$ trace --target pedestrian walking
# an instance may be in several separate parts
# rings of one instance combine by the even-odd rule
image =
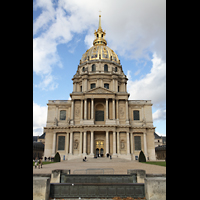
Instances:
[[[37,168],[38,161],[36,156],[35,163],[35,168]]]
[[[40,166],[42,169],[42,159],[40,157],[39,162],[38,168],[40,169]]]

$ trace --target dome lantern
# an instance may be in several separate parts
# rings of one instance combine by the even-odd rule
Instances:
[[[106,33],[105,29],[103,32],[101,25],[101,15],[99,15],[99,26],[97,31],[95,30],[94,34],[95,38],[93,42],[93,46],[84,53],[80,61],[80,64],[84,63],[84,62],[92,60],[96,60],[100,59],[113,61],[114,62],[120,64],[120,60],[119,60],[117,55],[112,49],[107,46],[107,42],[105,38]]]
[[[107,45],[107,41],[105,40],[105,36],[106,34],[105,29],[103,32],[101,25],[101,15],[99,15],[99,26],[97,32],[96,29],[94,33],[95,37],[95,38],[93,42],[93,45]]]

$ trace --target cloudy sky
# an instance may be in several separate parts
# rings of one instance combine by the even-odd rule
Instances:
[[[98,28],[99,12],[101,10],[102,27],[106,32],[107,45],[116,52],[121,62],[123,69],[129,80],[128,81],[127,89],[130,94],[129,100],[152,100],[153,105],[152,110],[153,114],[154,124],[157,133],[161,135],[166,135],[166,0],[70,0],[33,0],[33,135],[41,135],[47,119],[47,106],[48,100],[67,100],[73,89],[72,78],[76,72],[80,59],[87,49],[91,47],[94,39],[94,30]]]

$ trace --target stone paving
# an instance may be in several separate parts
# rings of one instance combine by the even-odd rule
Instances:
[[[101,158],[93,159],[95,158],[90,158],[86,159],[88,160],[87,162],[83,162],[81,158],[77,159],[55,163],[44,165],[40,169],[36,168],[33,165],[33,174],[51,174],[52,170],[57,169],[70,169],[72,175],[74,170],[86,169],[91,168],[113,168],[114,170],[114,174],[127,174],[127,169],[142,169],[146,171],[146,174],[166,174],[166,167],[148,164],[137,162],[139,161],[130,161],[125,159],[117,158],[109,159],[111,158]]]

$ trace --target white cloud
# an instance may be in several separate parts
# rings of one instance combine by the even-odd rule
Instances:
[[[47,106],[41,106],[36,103],[33,102],[33,135],[35,136],[43,134],[43,128],[46,124],[47,116]]]
[[[166,120],[166,63],[154,53],[153,56],[152,63],[152,67],[150,73],[147,74],[139,80],[132,80],[131,75],[131,71],[128,71],[127,75],[128,79],[127,88],[130,95],[129,99],[138,100],[152,100],[153,106],[157,109],[153,114],[153,120],[156,121],[162,120]]]
[[[163,110],[160,109],[156,110],[153,114],[153,119],[154,121],[159,120],[166,120],[166,109]]]
[[[151,100],[153,104],[165,104],[166,94],[166,64],[167,63],[163,62],[154,52],[152,62],[152,67],[150,73],[146,74],[142,79],[133,81],[131,77],[131,73],[132,72],[128,71],[127,75],[129,79],[127,84],[127,88],[130,95],[129,99],[140,100],[144,99]]]
[[[88,47],[91,47],[94,37],[94,30],[98,28],[98,11],[101,10],[102,22],[102,28],[108,33],[106,37],[109,47],[113,49],[120,56],[132,59],[138,59],[143,58],[150,59],[149,52],[156,52],[159,58],[161,58],[165,63],[165,52],[166,46],[165,42],[166,20],[166,4],[165,0],[153,0],[149,1],[145,0],[126,0],[122,1],[110,0],[111,1],[103,0],[99,1],[89,0],[79,1],[81,0],[60,0],[57,5],[48,0],[38,0],[34,2],[34,9],[41,8],[43,13],[34,21],[33,28],[33,32],[35,37],[33,40],[33,69],[36,74],[41,76],[42,79],[45,79],[47,74],[52,75],[53,66],[63,67],[57,51],[57,45],[69,42],[73,37],[74,33],[81,33],[86,34],[84,41]],[[56,88],[51,85],[54,79],[47,84],[37,84],[40,85],[44,85],[45,88]],[[39,33],[42,29],[43,33]]]

